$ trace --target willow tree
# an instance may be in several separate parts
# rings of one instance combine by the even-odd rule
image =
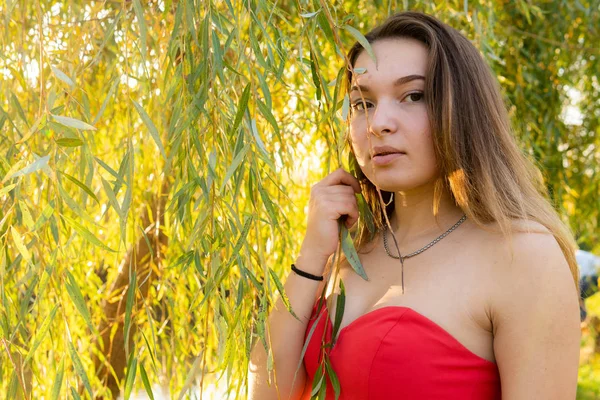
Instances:
[[[546,2],[538,7],[525,2],[486,2],[374,1],[218,1],[210,0],[91,2],[38,0],[1,2],[0,71],[0,203],[0,326],[0,392],[11,398],[109,398],[162,385],[181,398],[195,390],[208,396],[218,379],[219,398],[244,398],[249,351],[257,339],[265,346],[265,320],[303,238],[309,186],[346,161],[347,151],[343,146],[347,102],[342,85],[346,51],[361,34],[397,10],[408,9],[427,11],[461,30],[478,46],[500,80],[522,146],[538,160],[556,204],[586,247],[600,251],[599,100],[599,2]]]

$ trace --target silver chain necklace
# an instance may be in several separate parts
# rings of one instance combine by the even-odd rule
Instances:
[[[388,230],[387,225],[384,231],[383,236],[384,247],[386,252],[388,256],[397,259],[401,258],[401,262],[408,258],[415,256],[425,251],[437,243],[445,237],[454,230],[466,220],[466,214],[461,219],[444,233],[422,248],[405,256],[399,257],[401,256],[392,255],[389,250],[387,240],[387,232]]]

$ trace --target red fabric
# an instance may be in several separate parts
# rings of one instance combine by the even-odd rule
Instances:
[[[500,379],[496,364],[482,358],[471,352],[446,331],[428,318],[407,307],[387,306],[365,314],[340,331],[337,342],[332,349],[327,349],[334,370],[340,382],[342,400],[418,399],[453,400],[501,400]],[[303,400],[310,400],[310,389],[321,358],[321,340],[326,327],[326,341],[330,342],[333,328],[324,301],[321,313],[317,316],[317,300],[305,336],[305,341],[316,320],[320,316],[304,356],[304,365],[308,374]],[[326,400],[334,399],[334,389],[328,380]]]

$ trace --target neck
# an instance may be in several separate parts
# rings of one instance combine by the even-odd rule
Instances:
[[[454,203],[450,194],[447,190],[442,190],[439,208],[435,211],[433,207],[434,201],[434,184],[413,189],[409,191],[399,191],[394,193],[395,204],[395,208],[390,220],[391,226],[399,243],[409,242],[422,236],[430,236],[436,234],[442,233],[457,222],[461,218],[463,214],[462,210]]]

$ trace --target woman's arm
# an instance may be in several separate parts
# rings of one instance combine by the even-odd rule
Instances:
[[[296,400],[300,398],[303,392],[307,376],[304,366],[301,365],[294,382],[294,376],[299,363],[305,333],[314,303],[327,281],[327,272],[329,261],[316,260],[300,256],[296,261],[297,267],[304,271],[319,275],[324,268],[320,263],[327,263],[324,273],[324,280],[319,282],[302,277],[293,272],[288,275],[284,288],[292,308],[302,321],[296,320],[288,311],[280,297],[277,298],[274,308],[270,313],[267,322],[270,328],[270,334],[265,332],[267,340],[271,342],[274,359],[274,371],[277,377],[267,371],[267,354],[260,340],[255,343],[251,353],[248,373],[249,395],[249,400]],[[270,386],[267,381],[273,382]],[[277,388],[274,382],[276,378]]]
[[[512,258],[497,259],[497,278],[492,295],[492,318],[494,329],[494,351],[500,373],[503,400],[519,400],[542,399],[571,400],[576,398],[580,340],[581,334],[577,292],[569,267],[557,242],[551,234],[531,233],[518,233],[513,236],[512,244],[514,252]]]

